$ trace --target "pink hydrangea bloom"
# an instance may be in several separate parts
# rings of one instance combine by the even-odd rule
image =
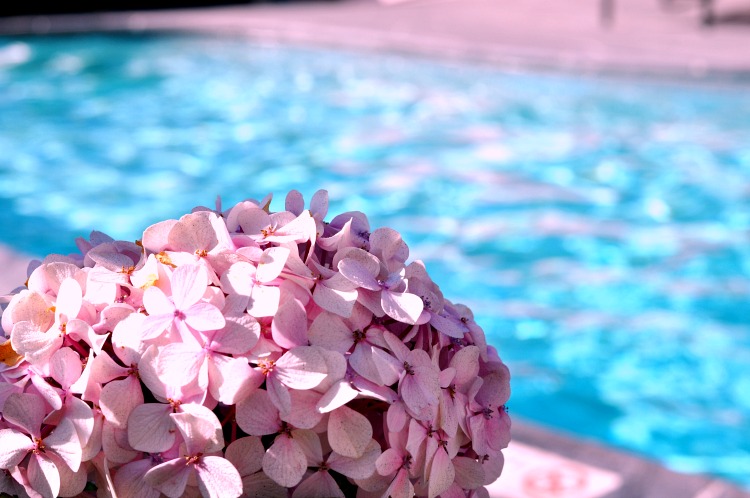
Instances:
[[[177,220],[165,220],[145,229],[140,242],[116,241],[98,232],[77,241],[80,256],[53,255],[31,265],[27,283],[2,300],[0,378],[0,491],[22,496],[94,496],[85,489],[88,479],[102,494],[128,498],[189,497],[349,497],[359,491],[365,496],[466,498],[488,496],[484,487],[500,475],[511,426],[505,407],[510,395],[509,373],[467,307],[447,301],[420,261],[408,262],[409,249],[398,233],[385,227],[372,230],[364,213],[346,212],[326,222],[328,195],[317,191],[307,208],[301,193],[291,191],[281,212],[270,211],[271,198],[243,201],[228,209],[199,207]]]

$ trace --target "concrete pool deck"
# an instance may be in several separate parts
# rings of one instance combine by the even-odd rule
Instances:
[[[581,0],[574,3],[536,0],[416,0],[386,7],[371,0],[351,0],[335,2],[308,2],[129,13],[22,17],[0,19],[0,35],[101,30],[152,31],[157,30],[236,34],[263,41],[321,45],[347,49],[385,51],[494,64],[504,68],[545,68],[581,72],[617,72],[697,79],[717,75],[735,78],[750,76],[750,24],[744,24],[750,10],[750,0],[716,0],[717,25],[710,27],[700,25],[699,1],[617,0],[612,22],[602,22],[598,0]],[[716,498],[750,497],[749,493],[720,480],[698,475],[677,474],[655,463],[578,438],[563,435],[514,417],[513,441],[506,453],[506,473],[489,489],[493,498]],[[24,280],[27,258],[0,246],[0,295]]]

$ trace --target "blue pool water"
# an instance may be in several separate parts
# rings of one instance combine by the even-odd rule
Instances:
[[[287,190],[297,188],[308,197],[318,188],[328,189],[332,200],[331,213],[365,210],[374,226],[391,226],[402,232],[414,258],[423,259],[448,298],[470,304],[514,374],[511,413],[645,454],[679,470],[714,473],[750,486],[750,231],[750,83],[690,85],[660,81],[514,72],[385,56],[253,45],[237,40],[188,37],[71,36],[0,40],[0,242],[35,255],[74,251],[73,239],[95,228],[133,241],[152,222],[181,215],[197,204],[211,205],[219,193],[227,204],[275,192],[277,210]]]

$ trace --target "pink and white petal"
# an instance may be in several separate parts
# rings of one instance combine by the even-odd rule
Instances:
[[[25,430],[25,432],[35,437],[39,437],[42,421],[46,415],[46,411],[44,401],[39,396],[28,393],[13,393],[8,396],[3,407],[2,415],[5,420]]]
[[[439,448],[432,459],[429,472],[428,485],[428,498],[435,498],[448,489],[452,485],[455,478],[455,470],[450,458],[444,448]]]
[[[379,291],[381,287],[376,277],[377,271],[372,271],[375,265],[366,265],[359,261],[348,257],[341,260],[338,264],[338,270],[345,278],[359,287],[374,291]]]
[[[305,455],[309,467],[316,467],[321,465],[323,461],[323,452],[321,442],[318,434],[311,430],[303,429],[296,429],[291,432],[291,437],[295,440],[302,450]]]
[[[479,348],[473,345],[469,345],[458,350],[451,359],[449,366],[456,369],[456,375],[453,382],[459,387],[466,385],[474,380],[477,376],[479,372]]]
[[[171,278],[172,286],[172,297],[175,308],[183,311],[199,301],[203,295],[208,284],[208,280],[206,272],[202,266],[190,264],[181,266],[174,271]]]
[[[431,325],[440,332],[452,338],[463,338],[468,329],[462,324],[456,320],[445,317],[438,314],[432,314],[429,320]]]
[[[38,394],[51,406],[54,411],[60,410],[62,407],[62,399],[58,390],[58,389],[50,385],[42,376],[35,373],[30,373],[30,378],[32,383],[37,390]]]
[[[66,396],[64,403],[64,417],[71,422],[74,426],[80,442],[82,446],[87,444],[94,429],[94,413],[90,406],[84,401],[74,396]]]
[[[176,308],[174,303],[158,286],[150,286],[143,292],[143,304],[150,316],[159,315],[173,315]]]
[[[290,349],[308,344],[307,331],[307,314],[303,305],[297,299],[290,299],[280,306],[272,322],[272,337],[277,344],[286,349]]]
[[[429,379],[429,376],[419,377],[415,374],[413,375],[405,375],[399,384],[399,392],[407,408],[412,416],[419,420],[431,420],[436,416],[439,403],[439,385],[437,394],[431,385],[425,385],[422,379]],[[437,381],[433,384],[437,385]]]
[[[134,375],[130,375],[124,379],[111,381],[102,388],[99,403],[100,408],[105,417],[108,422],[112,423],[115,427],[125,429],[127,425],[128,418],[135,407],[144,403],[144,399],[139,380]]]
[[[144,231],[142,242],[144,249],[154,253],[158,253],[169,248],[169,234],[172,229],[178,222],[177,220],[166,220],[150,226]]]
[[[311,429],[317,425],[323,417],[323,413],[319,412],[315,407],[321,398],[321,394],[311,390],[289,390],[291,405],[291,409],[280,418],[298,429]]]
[[[43,331],[38,329],[37,325],[29,321],[21,321],[16,323],[13,327],[11,335],[11,344],[14,351],[23,356],[29,363],[36,364],[46,363],[55,351],[61,347],[63,342],[63,335],[57,330]]]
[[[481,405],[496,408],[506,403],[510,396],[510,375],[508,369],[503,364],[503,369],[499,371],[495,371],[483,376],[483,382],[475,398]]]
[[[56,465],[45,455],[32,453],[28,466],[27,475],[30,484],[33,490],[37,492],[42,498],[54,498],[59,495],[60,487],[60,475]]]
[[[466,498],[466,491],[460,486],[454,482],[447,490],[440,494],[440,498]]]
[[[83,341],[91,347],[96,354],[101,354],[103,346],[107,339],[108,334],[97,334],[95,330],[86,322],[80,319],[69,320],[66,326],[66,332],[74,341]]]
[[[384,495],[390,498],[412,498],[415,494],[413,485],[409,477],[408,472],[404,469],[400,469]]]
[[[198,377],[202,365],[206,360],[206,351],[196,345],[180,343],[170,343],[159,351],[158,357],[156,363],[156,371],[160,380],[166,384],[176,386],[183,386],[193,383]]]
[[[419,318],[424,308],[424,304],[420,298],[414,294],[403,292],[397,292],[389,290],[384,290],[381,294],[381,306],[387,315],[403,323],[411,324],[415,324]]]
[[[304,199],[302,195],[299,191],[292,189],[287,195],[285,199],[285,210],[290,212],[298,216],[304,209]]]
[[[128,442],[133,449],[149,453],[159,453],[167,450],[172,447],[175,441],[175,427],[169,415],[172,411],[172,407],[166,404],[154,403],[146,403],[136,407],[131,413],[127,423]]]
[[[237,222],[242,229],[243,233],[250,235],[260,234],[261,230],[266,228],[271,225],[271,218],[268,213],[256,205],[250,205],[246,203],[237,214]],[[232,223],[230,218],[227,224],[231,231]],[[230,212],[230,216],[234,213]]]
[[[383,331],[383,338],[387,344],[389,349],[394,353],[399,362],[404,363],[402,362],[406,361],[410,350],[399,338],[392,333],[388,331]]]
[[[199,331],[221,330],[225,325],[225,319],[221,311],[214,305],[204,302],[197,302],[184,311],[185,316],[184,321],[192,328]]]
[[[485,485],[485,471],[481,463],[475,459],[466,457],[458,456],[453,459],[453,463],[455,471],[455,481],[462,489],[475,489]]]
[[[218,352],[229,354],[243,354],[252,349],[259,340],[261,328],[256,319],[244,313],[244,307],[243,307],[241,316],[226,316],[226,323],[224,328],[213,335],[211,343],[211,349]]]
[[[330,312],[323,312],[316,317],[309,328],[308,335],[310,344],[341,353],[346,353],[354,343],[354,339],[352,331],[340,317]]]
[[[250,294],[250,299],[247,310],[248,314],[254,317],[258,318],[274,316],[276,314],[279,307],[280,295],[280,291],[278,287],[261,285],[255,285]]]
[[[340,290],[323,283],[318,283],[313,292],[313,299],[320,307],[327,311],[342,317],[347,318],[351,316],[358,294],[357,290]]]
[[[360,413],[346,406],[342,406],[330,413],[328,423],[328,439],[332,449],[341,455],[353,458],[358,458],[362,456],[372,437],[373,433],[372,427],[368,419]]]
[[[82,453],[81,460],[84,462],[94,459],[101,451],[102,447],[102,429],[104,422],[103,416],[99,410],[94,410],[93,428],[90,436],[85,446],[82,447]]]
[[[409,417],[405,410],[403,401],[398,401],[398,402],[391,404],[387,410],[386,419],[388,431],[395,433],[401,432],[404,428],[409,420]]]
[[[216,416],[211,410],[204,406],[195,404],[186,404],[182,406],[183,412],[170,414],[170,417],[182,436],[185,443],[185,450],[188,455],[195,455],[199,453],[209,453],[219,451],[224,448],[224,442],[221,424]]]
[[[360,392],[353,388],[348,380],[340,380],[330,387],[323,396],[319,398],[314,410],[322,414],[330,412],[344,405],[357,397]]]
[[[241,476],[248,476],[261,470],[262,466],[262,461],[265,450],[259,437],[249,436],[234,440],[227,448],[225,452],[225,458],[231,462],[237,469]]]
[[[120,467],[115,474],[113,482],[115,491],[117,498],[159,498],[160,492],[147,483],[144,478],[145,474],[152,468],[152,460],[149,458],[131,462]]]
[[[342,456],[335,452],[331,454],[327,461],[328,466],[330,469],[340,473],[352,479],[366,479],[373,475],[376,471],[376,463],[381,454],[381,448],[379,443],[375,440],[371,439],[366,448],[362,456],[358,458],[353,458]]]
[[[55,312],[56,318],[60,317],[64,317],[66,321],[76,318],[81,308],[83,300],[83,294],[80,283],[72,278],[67,278],[61,282],[55,305]]]
[[[353,370],[365,378],[378,385],[391,385],[398,381],[400,372],[403,371],[403,366],[393,357],[387,353],[366,343],[358,343],[349,358],[349,362]],[[377,360],[373,355],[378,354]]]
[[[263,283],[267,283],[278,277],[283,269],[290,253],[289,249],[282,247],[272,247],[263,251],[256,270],[256,281]]]
[[[34,448],[34,444],[28,436],[13,429],[0,429],[0,469],[9,469],[19,464],[27,454],[30,451]]]
[[[114,352],[124,365],[138,364],[147,346],[142,340],[141,332],[145,327],[146,316],[141,313],[132,313],[115,325],[111,336]]]
[[[259,472],[246,476],[242,478],[244,492],[242,496],[249,498],[288,498],[288,490],[271,479],[264,472]]]
[[[174,251],[179,251],[193,253],[202,250],[210,251],[218,242],[217,235],[209,219],[209,215],[217,216],[209,211],[199,211],[182,216],[178,222],[172,228],[169,233],[168,238],[169,247]]]
[[[80,467],[82,455],[82,445],[79,439],[74,424],[67,419],[63,419],[57,427],[43,440],[48,452],[49,450],[53,452],[75,473]]]
[[[268,395],[270,399],[276,407],[282,417],[288,414],[291,410],[291,397],[288,388],[283,384],[281,382],[275,372],[273,372],[266,377],[266,387]]]
[[[313,346],[299,346],[284,353],[275,364],[274,372],[282,383],[291,388],[296,389],[310,389],[315,387],[321,383],[326,377],[328,373],[328,369],[325,358],[317,347]]]
[[[204,456],[195,464],[198,480],[198,487],[203,497],[214,498],[235,498],[241,495],[243,491],[243,486],[241,477],[237,469],[227,459],[217,456]]]
[[[59,497],[77,497],[82,493],[85,488],[87,482],[88,470],[87,466],[80,466],[78,470],[74,472],[54,454],[46,455],[55,463],[60,477],[60,484]]]
[[[147,484],[163,493],[170,498],[178,498],[182,497],[193,467],[189,465],[185,465],[185,459],[179,458],[165,462],[154,467],[147,471],[144,476],[144,480]]]
[[[94,357],[93,361],[90,361],[91,369],[90,379],[92,383],[104,384],[116,378],[129,375],[129,370],[115,362],[108,354],[101,354]]]
[[[252,394],[247,398],[237,404],[236,413],[236,421],[240,428],[247,433],[253,436],[260,436],[274,434],[279,431],[281,423],[278,410],[271,400],[266,390],[259,389]]]
[[[50,359],[50,376],[58,382],[63,389],[68,389],[80,377],[83,368],[79,354],[68,347],[60,349],[54,353]]]
[[[263,383],[264,378],[263,374],[251,368],[245,358],[234,358],[218,354],[211,354],[208,364],[209,390],[212,397],[223,404],[233,405],[250,395],[254,391]]]
[[[496,456],[483,460],[482,465],[485,475],[484,486],[491,484],[497,480],[500,476],[504,467],[504,456],[501,452]]]
[[[329,199],[327,191],[322,189],[315,192],[312,197],[310,203],[310,210],[314,216],[318,219],[322,219],[326,215],[328,211]]]
[[[327,471],[320,470],[315,472],[297,486],[292,494],[292,498],[346,498],[336,482]]]
[[[263,470],[265,474],[277,483],[287,488],[295,486],[299,483],[304,475],[307,468],[307,460],[305,454],[294,439],[285,434],[277,436],[270,448],[267,450],[263,458]]]

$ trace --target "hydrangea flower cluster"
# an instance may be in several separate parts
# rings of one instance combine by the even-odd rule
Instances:
[[[92,495],[124,498],[215,497],[488,497],[485,487],[500,475],[511,426],[504,406],[510,395],[509,372],[466,307],[446,300],[419,260],[407,264],[409,249],[396,231],[383,227],[371,232],[366,215],[349,211],[326,222],[328,193],[319,190],[306,210],[301,193],[289,192],[284,212],[269,212],[270,199],[243,201],[227,210],[199,207],[177,220],[162,221],[146,229],[138,243],[116,241],[99,232],[78,241],[80,256],[53,255],[32,265],[27,283],[5,299],[0,350],[0,491],[13,495],[37,497]]]

